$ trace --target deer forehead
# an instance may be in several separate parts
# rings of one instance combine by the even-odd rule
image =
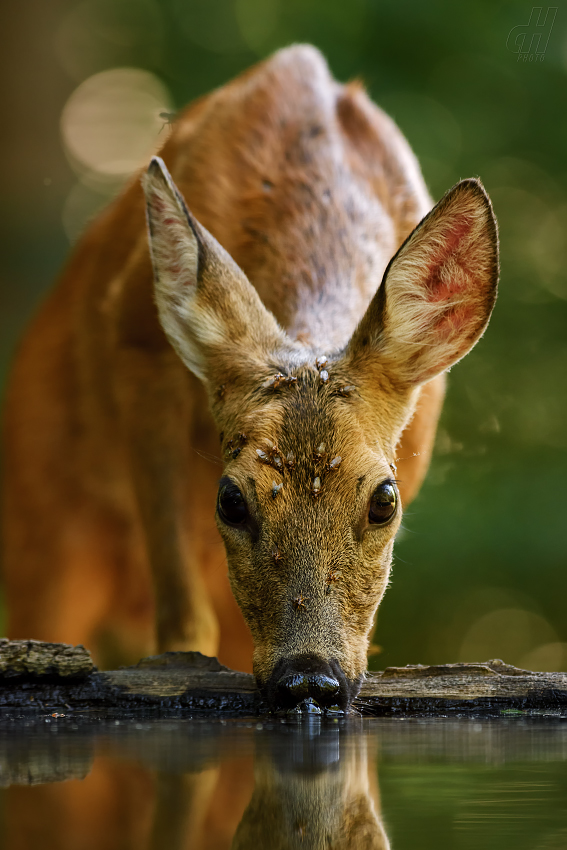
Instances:
[[[375,426],[375,415],[368,420],[366,403],[360,398],[356,387],[342,379],[323,386],[319,373],[313,375],[299,374],[297,383],[274,392],[272,399],[258,410],[246,412],[232,434],[229,430],[223,434],[223,447],[227,473],[245,488],[252,485],[262,507],[275,515],[289,507],[291,502],[317,503],[352,498],[392,474],[383,435]]]

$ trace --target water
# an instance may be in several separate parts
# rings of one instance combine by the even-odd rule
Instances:
[[[10,850],[216,850],[222,848],[322,850],[344,848],[489,850],[567,850],[567,721],[558,718],[444,719],[352,719],[332,722],[308,717],[301,721],[261,720],[153,719],[105,720],[85,714],[71,717],[0,718],[1,847]]]

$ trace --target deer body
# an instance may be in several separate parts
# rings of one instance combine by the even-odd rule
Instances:
[[[369,632],[388,577],[393,541],[400,514],[395,465],[403,504],[415,495],[427,468],[443,395],[443,372],[473,346],[485,327],[494,299],[497,271],[496,233],[490,205],[478,183],[467,180],[446,197],[408,240],[432,206],[415,160],[400,132],[358,86],[334,83],[319,52],[301,45],[283,51],[192,106],[177,121],[161,155],[152,165],[145,183],[153,267],[149,256],[142,189],[136,179],[82,238],[60,282],[32,326],[19,352],[8,394],[6,418],[5,566],[10,636],[86,643],[105,664],[154,650],[198,649],[240,669],[249,669],[254,645],[254,671],[273,698],[298,702],[284,683],[300,674],[305,688],[331,688],[330,702],[349,703],[364,671]],[[229,567],[214,524],[214,503],[218,498],[217,523],[224,539]]]

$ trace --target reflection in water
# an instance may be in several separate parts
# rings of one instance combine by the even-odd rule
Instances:
[[[315,718],[294,723],[244,724],[134,724],[125,728],[108,726],[91,735],[88,727],[50,735],[34,730],[33,735],[13,736],[4,742],[5,783],[26,783],[28,775],[41,784],[31,789],[15,785],[7,793],[7,850],[31,850],[36,847],[71,850],[117,850],[124,847],[173,850],[247,848],[375,848],[381,850],[389,846],[378,815],[375,749],[374,742],[351,723],[327,725]],[[72,781],[88,773],[82,781]]]
[[[375,759],[368,758],[368,740],[365,735],[352,739],[341,755],[338,729],[321,731],[302,727],[288,740],[289,748],[283,749],[277,737],[273,749],[259,753],[255,771],[255,786],[251,801],[237,830],[232,847],[236,850],[247,848],[282,850],[289,848],[312,848],[316,850],[330,848],[389,848],[377,810],[376,766]]]
[[[38,718],[23,728],[0,717],[0,784],[8,787],[2,792],[3,816],[0,822],[0,846],[9,850],[234,850],[288,849],[381,850],[411,848],[469,847],[559,850],[567,833],[567,729],[563,723],[519,718],[490,721],[348,720],[329,724],[316,717],[299,722],[172,720],[112,722],[80,718]],[[378,763],[387,834],[382,821],[378,789]]]

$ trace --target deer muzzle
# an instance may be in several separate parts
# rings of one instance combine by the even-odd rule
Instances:
[[[332,709],[345,711],[360,688],[360,680],[353,682],[348,680],[337,661],[333,659],[327,661],[314,654],[304,654],[281,660],[277,665],[262,689],[273,711],[285,711],[300,709],[310,710],[318,708],[323,710]]]

